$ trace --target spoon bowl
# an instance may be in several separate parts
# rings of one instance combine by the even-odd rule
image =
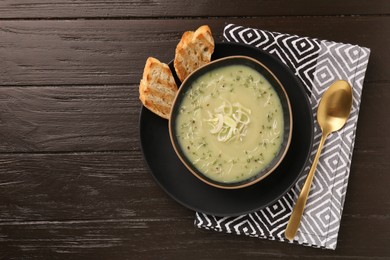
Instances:
[[[326,91],[321,100],[317,113],[317,119],[323,133],[324,131],[329,133],[340,130],[345,124],[346,120],[349,116],[352,105],[352,90],[348,82],[343,80],[339,80],[332,84],[332,86]]]
[[[310,190],[311,185],[317,165],[323,146],[328,135],[333,132],[340,130],[345,124],[349,116],[352,106],[352,89],[348,82],[343,80],[338,80],[331,85],[325,92],[319,104],[317,114],[317,120],[322,132],[322,135],[319,146],[312,165],[300,194],[295,205],[287,226],[285,233],[286,239],[293,240],[299,227],[302,216]]]

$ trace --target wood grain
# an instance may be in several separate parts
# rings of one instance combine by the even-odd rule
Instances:
[[[349,0],[345,1],[329,0],[325,1],[323,0],[314,2],[309,0],[299,1],[278,0],[274,1],[263,0],[259,1],[242,0],[240,1],[223,1],[217,0],[201,1],[179,0],[168,1],[160,0],[151,1],[117,0],[112,1],[108,0],[92,0],[88,1],[60,0],[4,0],[0,2],[0,17],[10,19],[19,18],[62,18],[85,17],[165,17],[188,16],[192,17],[227,16],[251,16],[318,15],[379,14],[390,13],[390,6],[387,0],[377,0],[375,5],[369,0],[363,0],[357,1]]]
[[[390,208],[388,184],[390,180],[388,155],[390,151],[388,132],[390,125],[388,114],[390,95],[388,65],[390,61],[390,3],[386,0],[302,1],[274,0],[248,1],[206,1],[172,0],[168,1],[100,0],[1,0],[0,5],[0,259],[350,259],[390,259]],[[168,63],[173,57],[175,47],[184,30],[192,30],[203,24],[209,24],[217,41],[222,41],[222,29],[227,22],[269,30],[360,45],[372,49],[365,81],[346,200],[336,251],[322,250],[283,243],[197,229],[193,227],[194,212],[177,203],[164,192],[153,179],[144,161],[140,147],[138,122],[141,105],[138,99],[138,85],[146,58],[150,55]]]
[[[0,224],[30,221],[65,221],[112,219],[123,219],[145,215],[145,210],[157,214],[167,198],[156,186],[145,166],[142,155],[139,149],[133,152],[117,153],[78,153],[66,154],[2,155],[0,162],[1,167],[0,174],[0,191],[3,202],[0,206]],[[148,194],[142,192],[147,188]]]
[[[226,255],[225,259],[245,259],[249,258],[270,259],[363,259],[388,259],[389,252],[386,247],[390,240],[383,234],[388,230],[386,221],[378,219],[372,224],[373,219],[360,218],[348,215],[342,216],[349,225],[342,225],[339,240],[339,245],[337,251],[321,250],[288,244],[279,242],[196,229],[191,224],[192,215],[185,218],[186,212],[179,212],[175,218],[155,219],[139,219],[131,218],[115,221],[104,220],[98,221],[85,221],[63,222],[51,221],[2,226],[1,230],[10,237],[1,243],[4,251],[0,252],[0,257],[11,259],[22,259],[33,257],[45,259],[49,255],[57,259],[184,259],[220,259],[221,255]],[[355,232],[355,226],[370,227],[362,230],[367,230],[367,234],[377,238],[365,242],[366,237],[358,235],[354,237],[347,235]]]
[[[175,20],[98,20],[54,21],[4,21],[0,23],[0,60],[0,85],[34,85],[109,84],[138,84],[140,79],[145,62],[148,56],[153,56],[165,62],[169,62],[174,56],[175,47],[184,31],[196,28],[202,24],[209,24],[217,41],[221,41],[223,27],[226,22],[230,22],[270,30],[356,44],[371,48],[370,66],[365,80],[370,82],[389,81],[389,74],[387,69],[390,53],[386,51],[390,43],[389,37],[383,37],[384,32],[390,32],[390,16],[375,16],[373,17],[346,17],[335,19],[331,17],[299,17],[292,19],[288,17],[282,17],[209,20],[205,19]],[[352,31],[356,33],[347,33]]]
[[[141,104],[138,99],[138,85],[131,85],[127,86],[84,86],[62,87],[6,87],[0,88],[0,118],[1,126],[0,137],[2,141],[0,152],[16,153],[21,152],[80,151],[119,151],[124,150],[129,151],[137,149],[139,137],[138,121]]]
[[[15,256],[24,257],[33,255],[39,257],[60,255],[68,257],[99,257],[108,258],[135,257],[155,259],[161,255],[168,258],[173,257],[179,259],[188,255],[202,258],[204,252],[197,249],[207,247],[206,259],[215,259],[222,253],[227,254],[233,259],[239,257],[299,257],[303,255],[305,260],[311,257],[334,257],[370,259],[370,257],[387,257],[389,252],[387,246],[390,242],[390,219],[388,214],[390,206],[387,200],[387,187],[380,184],[389,182],[390,178],[386,171],[389,167],[385,154],[360,151],[355,152],[346,204],[341,225],[339,244],[337,251],[318,250],[257,239],[200,230],[193,227],[193,213],[172,200],[158,187],[146,169],[140,151],[113,153],[38,154],[0,155],[0,197],[3,201],[0,205],[0,247],[8,249],[0,252],[0,257]],[[367,175],[375,171],[375,177],[367,184]],[[370,190],[375,193],[368,197],[362,190]],[[385,162],[377,165],[376,160]],[[356,233],[356,226],[361,229]]]

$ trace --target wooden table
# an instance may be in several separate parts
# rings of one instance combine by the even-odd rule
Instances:
[[[0,259],[58,259],[249,259],[326,259],[335,257],[345,259],[390,259],[390,151],[389,134],[390,72],[390,2],[386,0],[341,1],[337,0],[292,2],[287,0],[267,1],[202,1],[176,0],[137,1],[7,0],[1,0],[0,8]],[[371,56],[364,84],[363,95],[348,189],[339,235],[337,251],[324,250],[197,229],[193,226],[194,212],[183,207],[170,198],[156,183],[149,172],[140,149],[138,120],[141,107],[138,97],[138,85],[146,58],[150,55],[168,63],[173,57],[175,47],[184,31],[194,29],[203,24],[209,24],[217,41],[221,41],[224,23],[233,23],[275,31],[355,44],[371,48]]]

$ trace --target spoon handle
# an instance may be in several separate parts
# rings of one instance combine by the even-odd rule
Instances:
[[[303,187],[301,191],[294,207],[291,215],[285,232],[285,236],[288,240],[292,241],[293,240],[300,225],[301,218],[303,214],[307,199],[308,195],[309,195],[310,189],[319,158],[324,144],[328,134],[323,132],[314,160],[307,177]]]

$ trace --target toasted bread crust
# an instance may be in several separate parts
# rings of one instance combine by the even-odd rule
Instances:
[[[175,70],[178,78],[182,81],[191,73],[198,68],[210,62],[212,53],[214,52],[214,40],[211,33],[209,26],[203,25],[194,32],[190,31],[183,33],[182,37],[176,48],[175,54],[174,65]]]
[[[140,82],[139,91],[140,96],[139,97],[144,106],[154,113],[168,120],[170,116],[170,111],[178,89],[171,71],[168,65],[152,57],[149,57],[146,62],[143,74],[143,77]]]

